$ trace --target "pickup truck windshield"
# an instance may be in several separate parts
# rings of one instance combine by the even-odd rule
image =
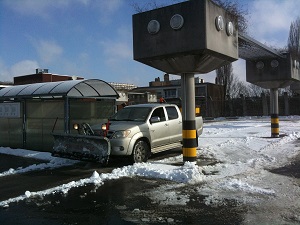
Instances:
[[[112,116],[110,120],[115,121],[137,121],[144,122],[147,118],[151,110],[151,108],[147,107],[126,107],[121,110],[117,112],[114,116]]]

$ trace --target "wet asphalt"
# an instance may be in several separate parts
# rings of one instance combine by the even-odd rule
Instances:
[[[154,190],[162,185],[172,184],[171,181],[142,178],[135,177],[106,181],[105,184],[96,188],[93,184],[71,189],[66,195],[59,193],[54,193],[43,197],[33,198],[10,204],[9,207],[0,208],[0,225],[23,225],[27,224],[34,225],[46,225],[107,224],[115,224],[119,225],[132,224],[241,224],[244,222],[243,214],[249,210],[246,205],[236,205],[235,202],[227,202],[227,205],[222,207],[212,207],[206,206],[203,202],[204,196],[199,196],[196,192],[197,186],[184,187],[177,191],[189,193],[190,201],[185,205],[161,205],[148,198],[144,193]],[[102,167],[95,163],[83,162],[70,166],[51,170],[47,169],[39,171],[34,171],[21,174],[0,177],[0,201],[1,201],[24,194],[26,190],[35,191],[43,190],[83,178],[90,177],[95,170],[99,173],[106,173],[110,172],[115,168],[124,166],[130,163],[123,160],[115,159],[108,166]],[[34,164],[42,163],[44,161],[0,154],[0,172],[6,171],[10,168],[24,167]],[[300,177],[300,155],[295,162],[288,166],[276,169],[272,172],[290,176],[296,176]],[[152,159],[159,159],[181,154],[181,149],[176,149],[166,153],[158,154]]]

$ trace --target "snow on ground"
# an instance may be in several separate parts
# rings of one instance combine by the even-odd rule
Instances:
[[[67,193],[70,189],[88,184],[103,185],[106,180],[137,176],[171,180],[171,184],[152,191],[149,196],[155,202],[162,204],[183,205],[190,201],[189,195],[176,192],[177,188],[190,185],[194,185],[198,194],[205,197],[204,203],[211,206],[222,206],[227,204],[229,199],[237,204],[246,204],[255,205],[260,210],[245,215],[245,221],[251,223],[254,216],[259,218],[260,214],[270,213],[269,218],[274,218],[274,222],[282,217],[289,218],[300,222],[300,202],[295,200],[300,198],[300,185],[291,177],[279,175],[269,172],[270,169],[277,168],[289,164],[300,152],[300,145],[296,143],[300,138],[300,116],[294,116],[280,118],[280,138],[271,138],[270,118],[266,117],[241,118],[237,120],[220,120],[204,124],[204,131],[199,140],[199,146],[197,152],[199,159],[211,160],[214,164],[204,165],[187,162],[182,166],[182,155],[161,160],[135,164],[114,169],[111,173],[98,174],[96,171],[88,178],[75,181],[45,190],[34,192],[27,190],[23,195],[0,202],[0,206],[8,207],[10,203],[19,201],[34,196],[42,196],[58,192]],[[11,169],[0,174],[0,176],[7,176],[11,174],[37,169],[52,168],[71,164],[77,161],[55,158],[49,154],[18,149],[0,148],[0,153],[7,154],[15,154],[20,156],[37,158],[49,161],[50,162],[23,168]]]
[[[6,154],[28,158],[32,158],[46,161],[50,161],[46,163],[44,163],[31,165],[25,168],[21,167],[15,169],[11,168],[7,171],[0,173],[0,177],[16,174],[20,173],[24,173],[35,170],[51,169],[74,164],[75,163],[79,161],[52,157],[50,152],[39,152],[21,149],[12,149],[8,148],[0,147],[0,153],[2,154]]]

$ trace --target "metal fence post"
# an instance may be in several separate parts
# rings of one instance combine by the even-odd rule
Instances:
[[[285,116],[288,116],[289,114],[289,101],[287,92],[284,92],[284,110]]]
[[[264,116],[268,116],[268,106],[267,99],[265,93],[262,93],[261,95],[262,101],[263,115]]]

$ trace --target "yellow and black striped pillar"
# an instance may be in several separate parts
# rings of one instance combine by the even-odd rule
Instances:
[[[279,120],[278,116],[279,114],[278,97],[278,88],[271,88],[270,91],[270,105],[271,123],[271,136],[272,138],[276,138],[279,137]]]
[[[279,137],[279,119],[278,114],[271,114],[271,137]]]
[[[198,145],[198,141],[196,129],[195,120],[191,120],[193,121],[183,121],[182,131],[183,149],[183,161],[189,161],[191,162],[196,161],[197,157],[196,148],[197,150]]]
[[[197,151],[196,151],[198,144],[197,134],[196,130],[195,113],[195,87],[194,74],[190,73],[182,74],[181,80],[182,94],[182,123],[183,157],[183,162],[189,161],[194,163],[197,159]]]

